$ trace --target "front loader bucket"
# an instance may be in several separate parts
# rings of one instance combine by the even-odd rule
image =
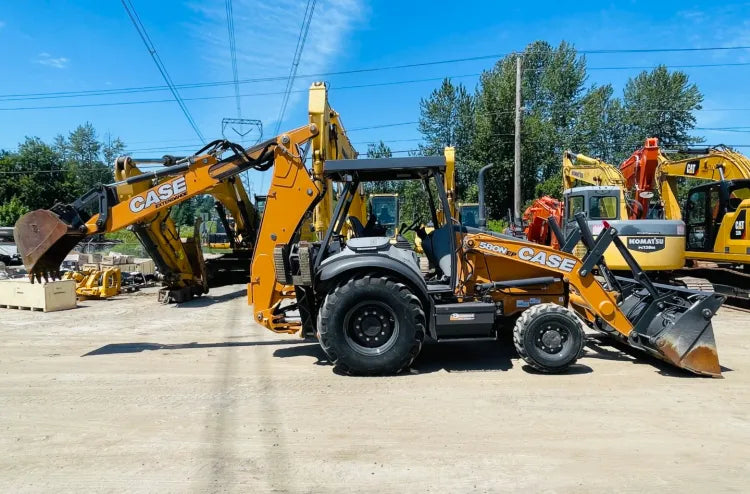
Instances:
[[[713,316],[725,300],[725,296],[718,294],[688,291],[673,287],[665,289],[665,285],[656,285],[662,290],[657,300],[645,301],[651,298],[644,289],[625,298],[621,307],[635,325],[628,339],[628,343],[632,346],[646,351],[676,366],[697,374],[717,377],[722,375],[711,320]]]
[[[31,281],[52,278],[59,278],[60,266],[66,256],[87,234],[72,226],[52,211],[40,209],[24,214],[16,223],[14,229],[15,242],[24,264],[29,273]]]

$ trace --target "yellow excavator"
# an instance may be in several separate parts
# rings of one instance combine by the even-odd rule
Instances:
[[[529,240],[542,243],[550,243],[554,240],[545,228],[533,228],[538,222],[541,226],[548,216],[552,216],[561,224],[564,234],[569,226],[576,228],[575,216],[583,212],[596,237],[607,223],[617,228],[626,247],[644,270],[659,272],[682,268],[685,262],[685,249],[683,239],[686,224],[678,218],[673,220],[640,218],[634,211],[640,205],[626,195],[626,179],[618,168],[602,161],[585,155],[566,151],[563,156],[562,170],[563,184],[563,202],[556,208],[538,206],[544,199],[539,200],[527,210],[524,216],[528,222],[527,233]],[[628,270],[628,264],[616,248],[611,247],[605,254],[607,265],[614,271]],[[575,252],[582,256],[586,250],[583,244],[579,244]],[[541,214],[542,218],[534,218]],[[581,187],[580,183],[588,184]]]
[[[500,331],[513,331],[515,348],[529,365],[544,372],[562,372],[575,363],[584,350],[584,325],[689,371],[714,377],[721,374],[711,322],[724,296],[653,284],[629,253],[613,226],[605,225],[595,241],[583,214],[575,216],[579,229],[571,229],[560,250],[511,237],[461,225],[453,215],[448,192],[447,158],[440,156],[361,160],[335,151],[345,138],[336,113],[328,104],[325,84],[315,83],[310,92],[310,122],[248,150],[236,149],[230,156],[221,158],[212,152],[193,157],[182,175],[150,188],[193,195],[211,183],[251,167],[270,170],[271,182],[252,260],[248,296],[256,322],[275,332],[317,337],[325,353],[340,371],[355,374],[389,374],[401,371],[416,359],[427,336],[438,341],[497,337]],[[424,250],[437,270],[424,277],[414,250],[392,244],[389,237],[358,229],[348,234],[344,228],[359,197],[362,183],[412,179],[423,184],[434,230],[428,233],[422,226],[414,226]],[[48,275],[59,267],[60,251],[85,232],[65,218],[39,215],[22,219],[16,224],[22,257],[32,275]],[[615,278],[606,267],[602,253],[613,244],[630,266],[633,279]],[[127,202],[111,206],[107,222],[136,222],[144,212],[131,213]],[[314,212],[323,205],[321,213],[315,216],[316,240],[303,240]],[[580,239],[588,249],[582,259],[572,255],[572,248]],[[97,215],[82,223],[86,230],[96,230]],[[312,152],[312,171],[305,168],[305,148]],[[185,178],[185,190],[173,181]],[[327,191],[337,183],[337,197]]]
[[[646,199],[651,199],[658,190],[658,201],[654,204],[644,201],[647,215],[676,220],[684,220],[686,226],[684,238],[685,254],[689,267],[683,271],[686,275],[698,277],[710,281],[714,289],[728,295],[735,305],[750,307],[750,238],[747,231],[747,223],[750,207],[750,159],[725,146],[676,150],[677,157],[671,157],[659,150],[656,138],[649,138],[642,149],[635,152],[632,158],[620,167],[624,167],[635,161],[642,169],[642,178],[639,188]],[[681,180],[700,184],[689,189],[681,208],[679,196],[679,187]]]

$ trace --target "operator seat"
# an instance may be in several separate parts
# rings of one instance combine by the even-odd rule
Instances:
[[[355,237],[363,237],[365,232],[365,228],[362,224],[360,220],[355,216],[351,215],[347,218],[350,223],[352,227],[353,231]]]
[[[450,277],[452,272],[451,236],[455,233],[451,225],[445,225],[425,235],[422,241],[422,247],[431,264],[438,267],[445,276]]]

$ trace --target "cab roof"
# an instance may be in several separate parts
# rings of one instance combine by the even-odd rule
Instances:
[[[379,158],[359,159],[329,160],[325,162],[324,176],[335,181],[345,181],[347,174],[361,181],[382,181],[419,179],[431,176],[435,174],[444,174],[446,165],[444,156],[427,156],[425,157]]]

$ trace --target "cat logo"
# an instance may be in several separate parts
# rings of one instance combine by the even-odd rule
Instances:
[[[698,160],[692,160],[685,163],[685,174],[688,175],[696,175],[698,171],[700,161]]]
[[[742,209],[739,213],[733,224],[732,230],[730,232],[730,239],[744,239],[744,237],[746,226],[746,210]]]

